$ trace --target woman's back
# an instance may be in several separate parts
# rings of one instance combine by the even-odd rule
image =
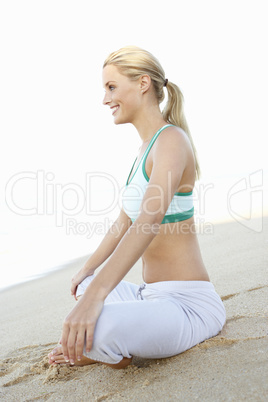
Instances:
[[[195,180],[195,167],[193,153],[189,142],[183,130],[176,128],[171,125],[165,125],[156,133],[159,138],[155,140],[155,134],[152,139],[156,142],[150,141],[149,146],[146,142],[140,149],[140,154],[137,158],[132,168],[127,180],[125,192],[123,194],[123,207],[125,212],[134,222],[138,215],[140,205],[143,196],[149,183],[150,177],[153,167],[153,157],[154,147],[158,146],[161,147],[160,136],[166,136],[165,140],[172,140],[172,135],[169,137],[168,128],[171,127],[176,130],[176,134],[182,137],[181,145],[184,147],[178,153],[178,158],[180,153],[187,154],[186,166],[177,190],[172,199],[161,225],[159,227],[158,234],[149,245],[142,256],[143,266],[143,278],[146,283],[168,280],[204,280],[209,281],[209,277],[206,271],[201,255],[196,235],[194,218],[193,213],[193,197],[192,192]],[[164,196],[159,188],[159,197]]]

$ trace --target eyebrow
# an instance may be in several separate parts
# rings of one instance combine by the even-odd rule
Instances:
[[[116,83],[116,81],[108,81],[105,85],[106,88],[109,84],[110,83]]]

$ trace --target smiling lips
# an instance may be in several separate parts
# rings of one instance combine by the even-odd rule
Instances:
[[[112,114],[113,116],[119,108],[119,106],[113,106],[112,108],[111,106]]]

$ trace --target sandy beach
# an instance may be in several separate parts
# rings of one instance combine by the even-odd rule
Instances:
[[[131,366],[123,370],[115,370],[99,364],[80,368],[72,367],[49,367],[47,355],[56,344],[60,336],[62,320],[76,302],[70,295],[70,279],[83,263],[82,259],[46,276],[6,289],[0,293],[0,332],[1,336],[0,357],[0,400],[8,401],[176,401],[265,401],[268,397],[268,319],[267,294],[268,278],[267,274],[268,260],[268,216],[263,221],[263,229],[260,233],[250,229],[237,222],[213,225],[213,233],[198,235],[202,253],[211,280],[224,302],[227,313],[227,321],[220,334],[179,355],[167,359],[151,360],[134,358]],[[142,282],[140,260],[125,278],[136,283]]]

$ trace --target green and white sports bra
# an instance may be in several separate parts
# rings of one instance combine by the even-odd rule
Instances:
[[[151,148],[161,132],[166,128],[174,125],[168,124],[163,127],[153,136],[136,169],[136,170],[130,180],[129,179],[137,159],[136,157],[126,183],[122,196],[122,205],[125,212],[131,219],[133,223],[139,215],[141,203],[149,182],[149,178],[146,173],[145,168],[146,159]],[[184,193],[180,192],[176,192],[173,197],[164,217],[162,224],[176,222],[186,220],[193,216],[194,213],[193,198],[192,192],[188,192]]]

